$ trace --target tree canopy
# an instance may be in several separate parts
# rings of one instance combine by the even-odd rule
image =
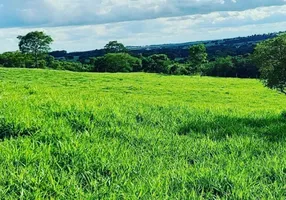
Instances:
[[[128,72],[137,71],[137,69],[141,69],[142,65],[142,64],[141,60],[126,53],[109,53],[102,57],[93,58],[92,61],[93,66],[94,64],[94,70],[92,71],[99,72]]]
[[[198,72],[202,65],[207,62],[207,56],[208,56],[205,45],[203,44],[197,44],[199,45],[194,45],[190,47],[190,65],[191,63],[190,69],[191,67],[190,71],[193,73]]]
[[[106,53],[120,53],[127,52],[127,50],[123,44],[116,41],[110,41],[109,43],[105,45],[104,49]]]
[[[171,63],[171,62],[167,55],[163,54],[155,54],[153,55],[143,59],[142,62],[143,68],[145,72],[156,73],[168,73],[169,69],[168,68]]]
[[[52,36],[47,35],[43,32],[38,31],[34,31],[29,33],[24,36],[20,36],[16,37],[20,40],[19,43],[19,48],[22,53],[28,54],[32,54],[34,58],[36,68],[37,66],[38,68],[38,60],[41,55],[50,51],[50,46],[53,41],[54,40],[50,37]]]
[[[253,56],[255,62],[260,70],[261,74],[261,78],[266,86],[273,89],[276,89],[285,94],[286,94],[286,35],[281,35],[279,37],[261,42],[256,47]]]

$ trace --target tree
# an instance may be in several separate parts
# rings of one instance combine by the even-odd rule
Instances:
[[[2,54],[0,54],[0,65],[4,66],[2,67],[20,68],[28,68],[32,67],[33,63],[33,59],[31,55],[23,54],[21,52],[17,51],[15,52],[6,52]]]
[[[163,54],[155,54],[143,59],[142,62],[143,67],[144,71],[154,73],[163,73],[167,74],[169,71],[169,67],[171,63],[171,62],[167,55]]]
[[[142,68],[142,64],[141,60],[126,53],[109,53],[102,57],[92,58],[91,61],[94,66],[94,70],[92,71],[99,72],[128,72],[137,71],[137,70]]]
[[[20,40],[19,44],[19,48],[22,53],[27,54],[32,54],[34,58],[34,63],[35,67],[38,67],[39,65],[39,59],[43,54],[47,53],[50,49],[50,45],[53,41],[53,40],[48,34],[47,36],[44,32],[34,31],[36,32],[31,32],[24,36],[20,36],[16,37]]]
[[[198,72],[204,63],[207,63],[207,58],[208,54],[207,54],[205,45],[203,44],[197,44],[199,45],[194,45],[190,47],[190,71],[191,73],[195,73]]]
[[[225,77],[235,77],[236,75],[235,67],[233,61],[232,62],[232,57],[228,56],[226,57],[220,57],[215,60],[215,61],[207,63],[202,69],[202,75],[212,76]]]
[[[286,35],[281,35],[276,38],[264,41],[258,44],[255,49],[253,56],[254,61],[257,65],[261,73],[261,78],[265,85],[266,86],[272,89],[275,89],[285,94],[286,94]]]
[[[246,55],[242,56],[236,56],[232,58],[234,66],[235,66],[236,73],[236,77],[243,78],[258,78],[260,75],[259,71],[257,67],[253,62],[251,58],[247,53]]]
[[[106,53],[122,53],[127,52],[127,50],[123,44],[121,43],[116,42],[118,41],[110,41],[109,43],[105,45],[104,49]]]
[[[174,63],[174,64],[170,66],[169,70],[169,74],[174,75],[188,75],[189,73],[189,71],[187,70],[185,65],[177,63]]]

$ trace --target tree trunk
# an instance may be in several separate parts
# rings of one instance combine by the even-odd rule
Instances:
[[[35,52],[35,68],[38,68],[38,54],[39,53]]]

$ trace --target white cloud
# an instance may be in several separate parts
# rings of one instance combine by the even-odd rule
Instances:
[[[17,41],[16,36],[25,34],[32,30],[42,30],[51,35],[54,39],[53,49],[65,49],[69,51],[90,50],[103,47],[109,40],[118,40],[127,45],[139,45],[154,44],[182,42],[200,40],[215,39],[262,33],[285,30],[286,6],[282,6],[258,8],[244,11],[238,11],[216,12],[200,15],[192,15],[177,17],[171,17],[148,20],[115,23],[94,25],[55,27],[37,28],[20,28],[0,29],[0,40],[1,42],[0,51],[17,50]]]
[[[6,9],[0,12],[0,17],[7,20],[0,20],[0,27],[47,26],[82,25],[107,23],[151,19],[162,17],[180,16],[198,14],[203,14],[220,11],[240,11],[254,8],[264,6],[282,5],[285,4],[285,0],[201,0],[1,0]]]

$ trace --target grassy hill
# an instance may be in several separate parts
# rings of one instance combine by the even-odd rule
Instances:
[[[286,199],[286,112],[282,113],[286,108],[286,96],[264,88],[258,80],[179,76],[169,76],[139,73],[129,74],[98,74],[43,70],[7,69],[0,68],[0,196],[9,199],[130,199],[215,199]]]

